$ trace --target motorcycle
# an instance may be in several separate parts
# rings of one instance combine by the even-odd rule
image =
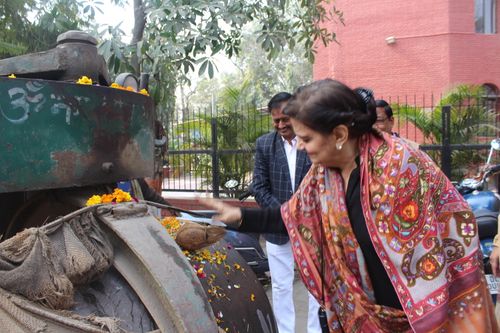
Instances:
[[[498,217],[500,210],[500,195],[495,191],[488,189],[488,181],[490,177],[500,172],[500,164],[495,165],[491,165],[491,161],[494,151],[500,151],[500,139],[497,138],[491,141],[490,149],[485,170],[477,179],[467,178],[462,180],[456,187],[468,203],[476,219],[481,251],[482,249],[485,275],[489,289],[494,301],[496,301],[496,296],[499,292],[500,286],[500,280],[497,280],[492,274],[489,258],[493,248],[493,239],[497,233],[498,223]]]
[[[227,230],[225,237],[224,236],[225,241],[232,245],[237,252],[241,255],[252,269],[263,286],[267,286],[270,285],[271,280],[270,276],[268,259],[260,243],[260,234],[256,233],[245,233],[232,230]],[[253,195],[252,189],[252,185],[250,184],[245,192],[238,196],[239,202],[244,202],[249,197]],[[238,186],[238,182],[235,180],[230,180],[223,185],[230,190]]]

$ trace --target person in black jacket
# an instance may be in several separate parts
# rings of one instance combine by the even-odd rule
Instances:
[[[292,97],[290,93],[281,92],[271,98],[268,104],[268,111],[271,115],[275,131],[263,135],[256,140],[255,164],[252,185],[252,191],[259,206],[263,208],[278,207],[289,199],[295,191],[309,169],[311,163],[305,151],[297,149],[297,141],[289,117],[282,113],[288,100]],[[265,233],[267,252],[271,277],[272,291],[272,304],[278,327],[279,333],[295,333],[295,309],[293,300],[294,268],[294,262],[291,244],[287,233]],[[309,294],[308,333],[321,333],[317,316],[319,305],[313,296]]]

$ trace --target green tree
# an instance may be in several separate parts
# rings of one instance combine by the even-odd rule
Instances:
[[[124,34],[119,26],[102,29],[94,23],[95,14],[103,3],[99,0],[0,0],[1,27],[0,32],[0,55],[6,57],[22,53],[48,49],[54,46],[57,35],[69,29],[82,29],[94,32],[102,40],[99,49],[107,61],[112,73],[131,72],[137,75],[144,72],[152,75],[150,90],[160,113],[172,112],[175,101],[175,87],[187,79],[183,74],[197,70],[199,75],[206,73],[212,78],[215,71],[214,55],[224,53],[231,57],[239,53],[242,33],[249,22],[254,22],[258,27],[255,37],[269,59],[275,59],[287,45],[292,49],[298,44],[303,44],[306,58],[312,60],[314,56],[314,42],[319,41],[327,44],[335,38],[336,34],[321,27],[321,21],[342,20],[342,15],[335,7],[318,0],[285,1],[279,0],[261,0],[257,1],[235,0],[111,0],[113,4],[123,5],[131,3],[135,20],[131,43],[124,42]]]
[[[251,180],[251,172],[253,168],[253,151],[254,143],[257,137],[269,131],[270,127],[270,118],[268,114],[260,112],[253,104],[248,104],[244,96],[249,96],[246,92],[251,86],[251,81],[245,81],[241,86],[225,88],[221,95],[216,114],[200,113],[193,119],[180,123],[174,130],[173,137],[181,138],[179,148],[184,149],[210,149],[212,145],[212,119],[217,127],[217,145],[219,150],[238,149],[244,150],[239,154],[220,154],[219,159],[219,178],[222,188],[228,180],[236,180],[238,184],[236,188],[228,190],[229,196],[236,196],[246,189]],[[194,154],[190,158],[182,161],[184,170],[191,170],[197,176],[208,178],[207,182],[211,185],[211,177],[208,173],[213,169],[212,161],[209,155]],[[181,163],[180,159],[173,157],[170,164],[175,168],[177,163]]]
[[[49,49],[55,46],[57,36],[62,33],[68,30],[81,29],[87,29],[91,26],[94,19],[96,11],[103,2],[96,0],[88,0],[84,1],[76,0],[26,0],[24,1],[0,0],[0,58],[5,58],[26,53],[40,51]]]
[[[399,106],[395,104],[394,108],[397,112],[397,116],[402,120],[411,122],[433,143],[442,144],[442,115],[443,107],[451,106],[450,121],[450,144],[488,143],[496,136],[498,129],[495,125],[496,110],[485,101],[485,92],[483,87],[471,85],[460,85],[444,96],[433,110],[429,110],[407,105]],[[484,152],[472,150],[453,150],[452,155],[452,177],[459,180],[469,168],[485,161],[485,156]],[[440,152],[432,152],[434,160],[439,162]]]
[[[287,44],[292,50],[298,42],[304,45],[305,57],[311,61],[314,57],[314,43],[321,40],[325,45],[335,39],[336,34],[321,27],[321,22],[329,20],[342,20],[342,14],[333,6],[324,6],[324,2],[316,0],[288,1],[267,0],[263,1],[231,0],[170,0],[166,1],[154,0],[133,0],[135,20],[131,45],[122,42],[119,29],[107,30],[114,37],[103,41],[99,48],[114,72],[128,70],[136,74],[143,72],[151,73],[153,78],[151,86],[152,96],[162,112],[173,111],[165,103],[171,103],[174,97],[172,93],[178,82],[186,79],[178,71],[185,73],[196,70],[200,76],[206,73],[212,78],[216,69],[214,56],[221,52],[231,57],[239,53],[242,33],[249,22],[257,22],[259,28],[256,33],[256,39],[269,59],[275,59],[283,50]]]
[[[254,34],[251,30],[244,33],[242,44],[242,51],[239,56],[235,58],[234,62],[239,69],[244,80],[248,80],[252,82],[252,100],[261,105],[266,105],[269,99],[278,92],[283,91],[293,92],[297,87],[309,82],[312,80],[312,63],[303,55],[305,54],[304,45],[298,45],[293,48],[284,47],[282,52],[270,61],[267,59],[266,54],[260,51],[260,46],[252,37]],[[233,82],[233,78],[227,81],[227,83]]]
[[[216,78],[205,78],[197,83],[192,92],[182,96],[184,100],[181,104],[194,108],[200,108],[213,98],[217,101],[219,96],[226,87],[240,86],[246,81],[252,83],[250,88],[243,90],[245,103],[252,103],[258,106],[265,106],[271,97],[278,92],[283,91],[292,92],[299,86],[312,81],[312,64],[304,57],[303,46],[298,44],[292,51],[287,47],[274,59],[270,61],[255,40],[253,30],[249,30],[242,35],[241,50],[239,55],[231,59],[233,71],[224,73]]]

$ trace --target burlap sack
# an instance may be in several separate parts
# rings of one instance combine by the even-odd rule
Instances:
[[[113,257],[113,249],[111,244],[96,220],[93,213],[89,211],[74,217],[68,221],[56,221],[40,228],[33,228],[27,229],[0,243],[0,287],[10,292],[22,295],[30,300],[44,305],[52,309],[68,309],[73,303],[74,285],[83,284],[92,280],[108,269],[111,265]]]

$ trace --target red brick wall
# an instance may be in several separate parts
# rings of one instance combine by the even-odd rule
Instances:
[[[418,103],[424,93],[429,101],[431,93],[438,97],[459,83],[490,83],[500,87],[500,34],[488,35],[474,33],[474,0],[432,0],[410,1],[384,0],[360,0],[356,1],[338,0],[333,3],[344,13],[345,26],[330,22],[324,26],[336,32],[339,44],[332,43],[327,47],[319,46],[313,73],[315,79],[331,77],[344,82],[353,87],[362,85],[373,88],[377,97],[391,98],[409,96]],[[396,43],[388,45],[385,40],[389,36],[396,36]],[[500,17],[500,6],[497,6],[497,17]]]
[[[399,123],[396,115],[393,130],[393,131],[397,132],[402,138],[408,139],[415,142],[419,144],[431,144],[432,142],[431,138],[425,138],[422,131],[409,122],[405,122]]]

